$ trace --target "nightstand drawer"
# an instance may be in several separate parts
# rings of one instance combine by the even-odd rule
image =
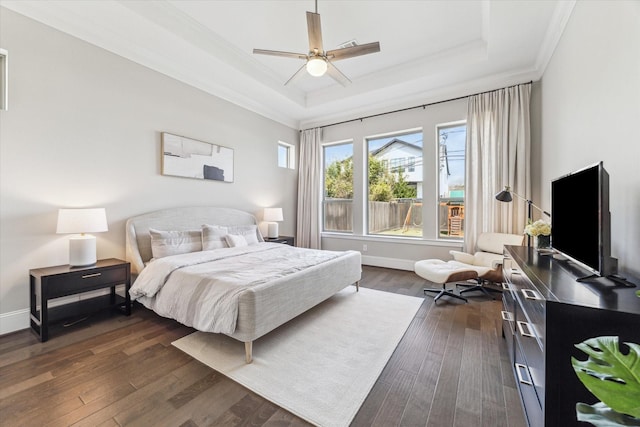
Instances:
[[[109,284],[124,284],[127,280],[127,268],[119,268],[99,269],[99,271],[85,270],[67,274],[49,277],[47,280],[47,292],[49,297],[53,298],[101,288]]]
[[[264,238],[265,243],[266,242],[277,243],[287,244],[285,245],[295,246],[294,241],[295,241],[294,237],[290,236],[280,236],[276,238],[267,238],[269,237]]]

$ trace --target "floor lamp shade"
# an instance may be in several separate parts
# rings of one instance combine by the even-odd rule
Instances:
[[[276,238],[279,236],[278,223],[279,221],[283,221],[283,213],[282,208],[265,208],[264,211],[263,220],[268,223],[268,231],[267,238]]]
[[[504,190],[496,194],[495,198],[499,201],[504,202],[511,202],[512,200],[511,191],[509,186],[505,186]]]
[[[72,266],[85,266],[95,264],[97,260],[96,253],[96,237],[88,233],[103,232],[108,231],[105,208],[93,208],[91,209],[59,209],[58,213],[57,234],[76,234],[70,237],[69,244],[69,264]]]

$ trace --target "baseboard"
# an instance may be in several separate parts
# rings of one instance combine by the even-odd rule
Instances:
[[[0,335],[3,335],[17,331],[28,328],[29,326],[29,309],[23,309],[16,311],[5,313],[0,314]]]
[[[384,257],[368,256],[363,255],[361,259],[362,259],[362,264],[364,265],[388,268],[410,271],[414,271],[415,261],[411,260],[401,259],[397,259]]]

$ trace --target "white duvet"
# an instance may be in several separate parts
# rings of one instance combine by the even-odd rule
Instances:
[[[131,297],[163,316],[172,318],[186,325],[202,331],[228,334],[235,332],[238,313],[238,299],[240,294],[247,289],[339,257],[344,252],[339,252],[296,248],[278,243],[260,243],[252,246],[218,249],[170,256],[152,261],[143,269],[130,290]]]

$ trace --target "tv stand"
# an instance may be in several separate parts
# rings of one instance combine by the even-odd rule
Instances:
[[[633,288],[637,286],[637,285],[629,281],[624,277],[615,274],[606,276],[606,278],[614,282],[619,286],[621,286]]]
[[[566,262],[539,253],[535,249],[522,246],[505,246],[503,272],[506,284],[503,294],[503,332],[506,342],[517,389],[530,427],[556,426],[577,426],[576,403],[592,405],[599,401],[579,380],[571,364],[571,357],[584,361],[589,357],[575,346],[580,343],[599,336],[617,336],[620,343],[640,343],[640,298],[636,296],[635,290],[624,286],[612,286],[618,280],[629,281],[619,277],[596,277],[581,284],[577,279],[585,271],[569,267]]]
[[[579,282],[585,282],[602,277],[596,274],[593,274],[582,277],[580,277],[576,278],[576,281]]]

